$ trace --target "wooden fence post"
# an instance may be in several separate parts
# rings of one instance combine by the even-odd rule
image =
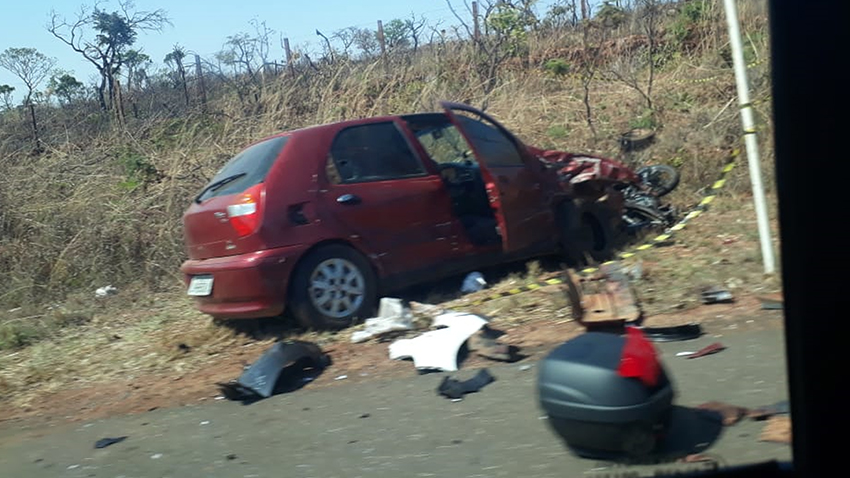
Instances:
[[[206,105],[207,101],[206,92],[203,73],[200,56],[197,54],[195,54],[195,60],[196,74],[198,81],[198,85],[199,93],[201,101],[202,112],[206,112]]]
[[[480,36],[479,17],[478,2],[474,1],[472,3],[472,11],[474,26],[474,40],[477,46],[479,44]]]
[[[388,69],[385,39],[382,22],[381,20],[377,20],[377,31],[379,43],[380,44],[381,54],[383,61],[385,69]]]
[[[284,47],[288,71],[289,71],[290,75],[294,76],[294,66],[292,62],[292,56],[290,48],[289,39],[284,37]]]

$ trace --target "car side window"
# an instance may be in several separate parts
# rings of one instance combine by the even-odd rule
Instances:
[[[339,132],[332,144],[329,161],[326,167],[326,172],[330,181],[337,183],[353,183],[406,178],[427,175],[421,162],[411,149],[407,141],[393,122],[369,124],[347,128]]]
[[[472,144],[480,153],[485,164],[489,166],[524,166],[523,160],[515,144],[493,125],[489,124],[483,119],[473,118],[463,115],[458,115],[457,117]]]
[[[475,162],[474,157],[469,151],[469,147],[463,137],[454,125],[448,122],[442,125],[415,130],[418,139],[420,143],[434,162],[441,164],[471,162]]]

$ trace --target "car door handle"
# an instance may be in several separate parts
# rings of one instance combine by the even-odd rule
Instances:
[[[336,199],[337,202],[341,204],[354,205],[358,204],[362,201],[359,197],[353,194],[343,194]]]

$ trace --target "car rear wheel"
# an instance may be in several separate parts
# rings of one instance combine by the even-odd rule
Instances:
[[[376,278],[371,266],[365,257],[348,246],[340,245],[330,245],[319,248],[311,253],[301,262],[294,275],[290,292],[292,313],[302,326],[313,329],[332,330],[343,329],[371,315],[375,307],[377,290]]]

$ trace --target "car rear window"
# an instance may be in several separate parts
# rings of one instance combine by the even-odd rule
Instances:
[[[280,136],[260,142],[249,147],[230,159],[205,187],[202,194],[198,197],[198,201],[213,197],[240,193],[250,187],[263,182],[270,169],[289,138],[288,136]],[[217,187],[213,186],[217,183],[232,177],[236,178]]]

